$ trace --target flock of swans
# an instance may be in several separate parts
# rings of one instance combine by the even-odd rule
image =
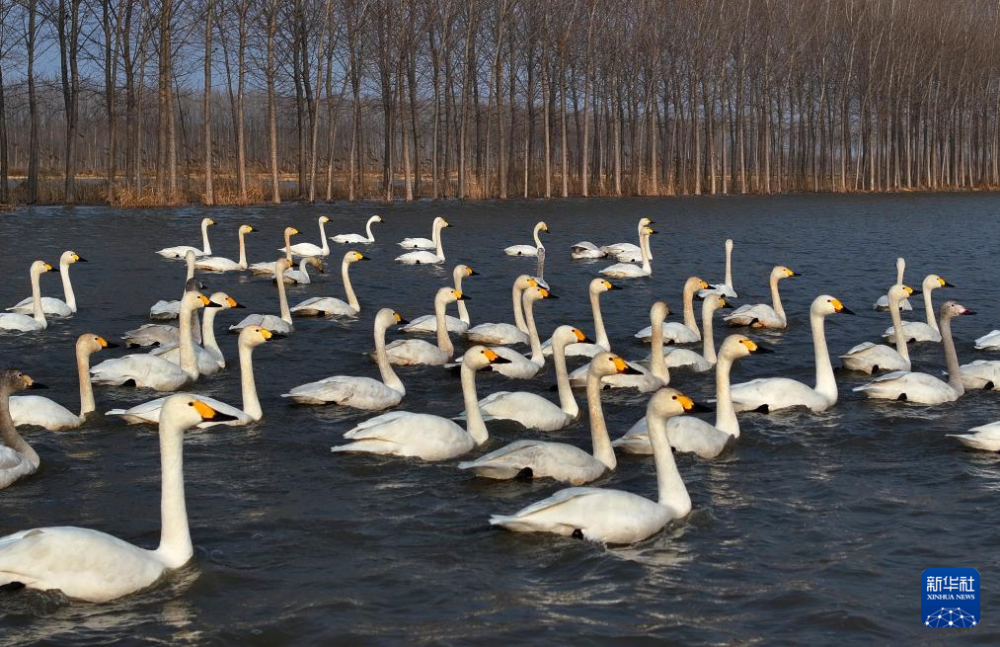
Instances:
[[[373,358],[379,375],[335,375],[291,388],[283,397],[299,405],[329,405],[376,413],[348,431],[333,454],[380,454],[430,461],[460,460],[455,468],[485,479],[550,479],[567,487],[517,511],[497,512],[488,523],[516,532],[548,533],[619,545],[642,541],[689,514],[693,505],[673,454],[690,453],[709,461],[740,439],[739,412],[771,412],[796,406],[820,412],[837,405],[838,387],[825,333],[826,318],[855,314],[833,295],[816,296],[808,311],[814,354],[815,383],[809,384],[779,376],[731,384],[731,370],[737,360],[772,351],[744,334],[729,334],[717,345],[714,332],[716,312],[729,328],[783,330],[790,324],[780,296],[780,282],[801,275],[781,264],[770,272],[771,303],[737,305],[732,268],[733,240],[725,241],[725,281],[713,284],[693,275],[682,286],[683,321],[666,321],[671,311],[663,300],[649,304],[649,326],[634,334],[651,346],[648,356],[626,359],[614,352],[602,317],[601,296],[621,286],[611,282],[651,276],[653,223],[645,217],[636,226],[637,241],[603,245],[584,240],[570,247],[571,258],[614,261],[588,283],[593,338],[573,325],[560,325],[543,341],[534,314],[558,296],[544,279],[544,221],[532,228],[533,243],[505,247],[506,255],[536,258],[536,272],[520,274],[511,281],[511,320],[472,324],[463,283],[478,273],[460,263],[433,297],[433,312],[407,321],[391,307],[375,311]],[[326,259],[337,256],[329,243],[363,247],[375,241],[373,226],[385,222],[379,215],[368,219],[364,234],[326,235],[327,216],[318,218],[319,242],[291,243],[298,229],[286,227],[276,261],[248,264],[246,237],[258,231],[248,224],[237,228],[239,260],[212,255],[209,217],[201,222],[202,247],[180,245],[159,250],[160,257],[185,260],[186,272],[180,299],[157,301],[150,310],[151,322],[121,335],[132,352],[92,364],[92,357],[116,345],[93,333],[81,334],[75,344],[80,406],[79,414],[48,398],[20,392],[43,387],[19,369],[0,370],[0,490],[38,471],[41,458],[17,431],[22,425],[60,431],[79,428],[96,409],[94,386],[114,385],[153,390],[161,395],[135,406],[107,410],[106,415],[130,424],[158,424],[161,456],[161,538],[157,550],[146,550],[99,531],[72,527],[34,528],[0,538],[0,588],[58,589],[71,598],[100,603],[139,591],[187,562],[193,554],[185,504],[182,441],[185,430],[248,425],[264,418],[253,369],[254,349],[295,331],[295,317],[355,318],[365,309],[350,283],[351,266],[370,257],[352,248],[340,257],[343,297],[316,295],[290,307],[285,284],[310,284],[310,270],[325,271]],[[898,259],[896,281],[873,307],[889,313],[892,325],[883,335],[887,343],[862,342],[840,357],[845,368],[876,376],[856,390],[871,398],[932,405],[954,401],[968,389],[1000,389],[1000,361],[980,359],[960,366],[951,332],[952,320],[974,312],[951,300],[934,310],[932,291],[953,286],[934,273],[921,282],[926,321],[902,321],[909,299],[922,293],[903,283],[905,261]],[[236,333],[242,401],[239,406],[197,394],[199,380],[229,368],[215,331],[218,313],[244,306],[224,291],[205,295],[197,271],[272,276],[278,301],[275,311],[248,315],[228,330]],[[41,277],[54,268],[40,259],[30,266],[31,295],[0,315],[0,332],[44,332],[48,317],[73,317],[78,308],[69,268],[86,260],[69,250],[59,257],[64,299],[42,296]],[[407,389],[396,370],[401,366],[428,366],[460,375],[462,404],[440,414],[407,412]],[[587,485],[617,469],[617,454],[653,455],[658,493],[656,501],[625,491]],[[602,394],[613,388],[651,394],[643,415],[622,436],[612,439],[603,415]],[[443,231],[450,223],[440,216],[433,221],[431,238],[405,238],[398,264],[436,266],[445,262]],[[536,380],[549,360],[554,367],[556,400],[517,387],[480,396],[476,374],[491,371],[515,380]],[[715,374],[715,422],[688,415],[709,410],[670,385],[675,371]],[[912,343],[940,343],[947,367],[947,380],[913,370],[908,348]],[[590,434],[590,451],[571,443],[546,439],[581,419],[581,406],[574,388],[583,388]],[[490,452],[475,454],[491,438],[487,422],[506,420],[521,426],[525,437]],[[953,436],[969,447],[1000,452],[1000,421]],[[976,340],[977,349],[1000,350],[1000,329]],[[433,341],[413,336],[386,342],[393,328],[410,335],[433,335]],[[468,349],[458,354],[452,336],[465,337]]]

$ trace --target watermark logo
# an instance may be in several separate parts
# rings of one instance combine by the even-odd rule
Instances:
[[[965,628],[977,626],[981,622],[980,609],[980,580],[978,570],[970,568],[931,568],[924,571],[921,578],[922,590],[922,620],[925,627],[944,628]]]

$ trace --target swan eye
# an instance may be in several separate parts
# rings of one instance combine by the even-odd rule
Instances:
[[[672,397],[673,400],[677,400],[679,398],[675,395],[673,396]]]

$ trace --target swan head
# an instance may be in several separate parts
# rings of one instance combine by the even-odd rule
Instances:
[[[641,235],[646,236],[652,235],[657,233],[657,231],[647,226],[642,229],[641,234]]]
[[[479,275],[479,273],[475,271],[470,267],[463,264],[461,264],[456,266],[453,273],[455,277],[463,277]]]
[[[318,220],[319,224],[325,224],[330,222],[330,218],[328,216],[324,215],[320,216]]]
[[[217,224],[213,219],[209,218],[204,218],[202,221],[202,226],[205,227],[214,226]]]
[[[701,290],[706,290],[710,288],[709,284],[698,276],[692,276],[687,279],[685,283],[684,292],[687,293],[694,294]]]
[[[76,348],[79,354],[81,352],[88,356],[101,350],[108,348],[115,348],[118,344],[109,343],[101,336],[90,333],[86,333],[79,336],[76,343]]]
[[[924,292],[925,292],[944,287],[955,287],[937,274],[930,274],[924,279],[922,287]]]
[[[452,288],[445,287],[439,289],[436,295],[435,302],[440,301],[446,304],[453,303],[457,301],[463,301],[472,299],[460,291]]]
[[[220,308],[221,306],[210,299],[199,291],[187,291],[182,298],[182,305],[192,309],[215,308]]]
[[[589,290],[591,294],[596,295],[615,289],[614,285],[605,279],[599,278],[595,278],[590,282]]]
[[[662,301],[657,301],[652,304],[650,311],[650,319],[653,327],[660,326],[670,313],[668,304]]]
[[[887,293],[889,301],[898,303],[908,298],[908,297],[921,294],[921,292],[914,290],[911,286],[900,284],[892,285]]]
[[[486,370],[490,367],[497,364],[509,364],[511,361],[501,356],[495,350],[481,346],[473,346],[466,351],[462,361],[462,365],[475,371]]]
[[[708,407],[695,403],[692,399],[673,388],[665,387],[655,392],[647,404],[647,417],[669,418],[688,413],[706,412],[712,410]]]
[[[716,293],[710,293],[704,299],[703,304],[703,308],[707,308],[710,313],[720,309],[732,309],[732,304],[728,302],[724,296]]]
[[[541,221],[536,224],[536,230],[545,233],[549,233],[548,224],[543,221]]]
[[[610,352],[601,352],[592,359],[588,372],[591,375],[602,377],[619,374],[639,375],[641,372],[629,366],[627,362],[619,356]]]
[[[372,259],[359,252],[355,251],[350,251],[345,254],[344,262],[349,263],[354,263],[360,261],[365,261]]]
[[[210,298],[211,302],[223,309],[241,309],[245,307],[227,294],[220,291],[212,294]]]
[[[652,224],[654,224],[653,220],[647,217],[642,217],[638,224],[639,228],[643,228],[647,227]]]
[[[536,287],[539,285],[539,281],[534,277],[527,275],[519,275],[515,281],[515,288],[519,290],[523,291],[531,287]]]
[[[24,390],[43,389],[47,388],[46,386],[33,380],[30,376],[18,369],[10,368],[0,370],[0,393],[7,395],[11,393]]]
[[[733,240],[728,238],[725,242],[725,248],[727,252],[731,252],[733,248],[734,244]]]
[[[310,265],[315,268],[318,273],[325,273],[325,267],[322,261],[319,257],[307,257],[302,259],[302,265]]]
[[[398,313],[390,308],[382,308],[377,312],[375,319],[376,328],[388,329],[391,325],[404,325],[410,323]]]
[[[66,251],[61,255],[60,260],[60,264],[73,264],[79,262],[89,262],[84,258],[80,257],[76,252],[72,251]]]
[[[565,347],[572,344],[583,343],[595,343],[581,331],[573,326],[563,325],[556,328],[552,335],[552,343],[553,347]]]
[[[288,237],[300,234],[299,230],[294,227],[287,227],[284,231],[284,236]]]
[[[527,289],[524,293],[523,299],[527,302],[534,302],[545,299],[557,299],[558,297],[547,289],[540,286],[536,286]]]
[[[384,223],[384,218],[380,215],[375,215],[375,216],[370,217],[369,222],[376,223],[374,222],[380,223]]]
[[[819,295],[813,302],[810,313],[822,316],[826,316],[834,314],[843,314],[854,315],[855,313],[842,304],[841,300],[829,295]]]
[[[958,316],[975,315],[976,312],[954,301],[950,300],[940,306],[939,313],[941,319],[950,319]]]
[[[801,276],[801,273],[798,273],[785,266],[778,265],[774,267],[771,273],[771,278],[782,279]]]
[[[261,326],[247,326],[241,330],[238,339],[239,346],[246,346],[252,348],[256,347],[273,340],[281,336]]]
[[[450,223],[443,217],[439,216],[434,219],[433,226],[435,228],[440,228],[449,227]]]
[[[773,353],[773,351],[760,345],[744,335],[730,335],[722,343],[719,354],[733,360],[748,356],[754,354],[762,354]]]
[[[49,263],[39,260],[35,260],[32,264],[30,268],[30,273],[33,275],[40,275],[47,272],[51,272],[53,268]]]
[[[254,233],[259,231],[252,226],[244,224],[239,228],[239,233],[244,234]]]
[[[168,397],[164,402],[161,414],[161,428],[166,420],[171,421],[182,429],[189,429],[205,421],[222,422],[236,420],[235,417],[217,411],[194,395],[181,394]]]
[[[187,292],[198,291],[207,288],[199,279],[195,278],[191,278],[186,281],[184,291]]]

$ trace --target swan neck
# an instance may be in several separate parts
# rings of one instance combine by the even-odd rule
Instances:
[[[64,260],[60,262],[60,274],[64,295],[64,300],[71,311],[75,313],[77,310],[77,304],[70,276],[70,264]]]
[[[649,248],[649,235],[645,234],[640,241],[640,249],[642,260],[642,266],[643,270],[647,275],[651,273],[651,268]]]
[[[394,371],[386,350],[385,337],[387,326],[381,323],[377,323],[375,328],[374,337],[376,352],[376,359],[382,381],[388,387],[405,395],[406,391],[403,384]]]
[[[539,234],[540,230],[540,226],[536,225],[533,231],[533,238],[535,245],[536,249],[540,249],[544,248]]]
[[[786,315],[781,301],[779,287],[779,279],[776,275],[772,275],[770,281],[770,287],[773,309],[782,321],[787,321]]]
[[[291,250],[291,233],[286,231],[284,235],[285,245],[285,257],[289,264],[289,265],[293,265],[293,258]]]
[[[565,352],[566,345],[562,343],[557,343],[553,341],[553,362],[555,369],[557,389],[560,402],[560,407],[567,416],[574,419],[579,415],[580,411],[579,406],[573,394],[570,382]]]
[[[0,439],[6,446],[23,455],[37,468],[40,464],[40,458],[37,453],[23,438],[18,432],[11,416],[9,405],[10,392],[5,392],[0,395]]]
[[[165,564],[170,568],[180,567],[192,558],[193,550],[187,517],[183,471],[183,428],[171,420],[161,418],[160,428],[161,472],[161,538],[157,552]]]
[[[218,312],[222,308],[210,308],[205,311],[202,319],[201,332],[201,345],[206,350],[210,350],[222,357],[221,350],[217,342],[215,332],[214,321]]]
[[[374,242],[374,237],[372,229],[372,225],[375,221],[374,216],[367,221],[366,226],[367,242],[370,243]]]
[[[725,280],[725,284],[731,288],[733,284],[732,275],[732,249],[729,245],[726,248],[726,261]]]
[[[832,405],[836,403],[838,398],[838,391],[831,361],[828,350],[825,334],[825,317],[817,313],[811,313],[810,320],[813,339],[816,376],[816,383],[815,390]]]
[[[738,438],[740,434],[740,428],[731,397],[730,374],[733,362],[731,358],[724,355],[717,360],[715,381],[716,385],[716,428]]]
[[[445,353],[450,360],[454,353],[454,347],[450,339],[447,327],[446,312],[446,302],[442,299],[435,299],[434,308],[435,312],[437,344],[438,348]]]
[[[40,323],[44,328],[46,325],[46,320],[42,304],[40,284],[40,273],[36,272],[31,272],[32,303],[33,317],[36,322]]]
[[[479,405],[476,387],[475,371],[463,362],[461,370],[461,379],[467,423],[467,431],[478,446],[488,441],[488,432]]]
[[[906,338],[903,329],[899,301],[895,299],[889,299],[889,306],[896,342],[896,350],[906,363],[906,370],[910,369],[911,362]]]
[[[349,269],[351,264],[345,259],[342,263],[341,273],[343,285],[349,306],[357,312],[360,312],[360,305],[352,285],[349,275]]]
[[[321,247],[323,256],[328,256],[330,252],[329,242],[326,233],[325,228],[326,222],[321,220],[319,223],[319,228],[321,240]]]
[[[199,375],[192,333],[194,313],[194,308],[189,304],[187,299],[182,299],[179,320],[179,342],[180,368],[188,375],[191,380],[197,380]]]
[[[952,335],[951,326],[951,318],[946,316],[942,318],[941,323],[942,345],[943,343],[947,370],[949,377],[948,383],[958,396],[964,395],[965,389],[961,377],[961,371],[956,349]]]
[[[241,386],[243,405],[243,411],[255,421],[261,420],[263,413],[256,386],[252,355],[253,355],[253,347],[248,344],[240,343],[238,348],[241,376]]]
[[[695,318],[693,301],[694,296],[698,289],[697,285],[693,284],[686,284],[683,294],[683,311],[684,325],[697,335],[701,334]]]
[[[516,282],[515,283],[512,289],[512,296],[515,325],[521,332],[527,333],[527,326],[523,314],[521,298],[523,291]]]
[[[668,438],[666,420],[660,416],[647,414],[648,434],[652,446],[657,477],[658,495],[658,502],[672,511],[679,517],[686,516],[691,510],[692,506],[690,497],[686,487],[679,473]]]
[[[702,336],[703,346],[703,357],[712,365],[716,364],[717,360],[717,356],[714,341],[714,310],[710,304],[710,300],[706,299],[703,304],[702,311],[702,322],[703,332]]]
[[[207,256],[212,254],[208,231],[208,224],[205,222],[203,222],[201,228],[202,228],[203,250],[203,255]]]
[[[445,258],[443,250],[442,233],[442,229],[440,226],[436,226],[433,233],[433,237],[436,248],[436,254],[442,261],[446,259]]]
[[[293,324],[288,302],[284,282],[284,270],[279,271],[281,272],[276,271],[276,282],[279,298],[280,318],[290,326]]]
[[[80,419],[96,410],[96,405],[92,385],[90,373],[90,353],[79,346],[76,350],[76,361],[79,384],[79,392],[81,404]]]
[[[533,314],[534,301],[526,299],[524,305],[524,311],[526,322],[528,329],[529,342],[531,349],[531,353],[530,361],[540,367],[544,366],[545,360]]]
[[[193,277],[194,278],[196,266],[196,260],[193,252],[189,252],[189,253],[185,255],[186,269],[186,281],[190,281]]]
[[[615,470],[617,462],[606,425],[601,402],[601,376],[588,369],[586,392],[594,457],[610,470]]]
[[[654,317],[651,321],[651,346],[650,373],[664,384],[669,384],[670,379],[669,370],[666,363],[663,351],[663,319],[659,317]]]
[[[610,351],[610,342],[607,335],[604,324],[600,304],[599,293],[590,292],[590,300],[595,330],[596,344],[606,351]]]
[[[471,322],[471,321],[467,307],[464,300],[457,301],[457,308],[460,320],[468,326]],[[457,271],[457,269],[453,277],[456,291],[461,292],[463,291],[463,277],[464,271]]]
[[[245,234],[241,227],[238,233],[239,247],[239,256],[238,269],[245,270],[248,266],[246,254],[245,239]]]
[[[923,291],[923,297],[927,324],[936,331],[940,331],[933,305],[932,295],[933,287],[924,286]]]

